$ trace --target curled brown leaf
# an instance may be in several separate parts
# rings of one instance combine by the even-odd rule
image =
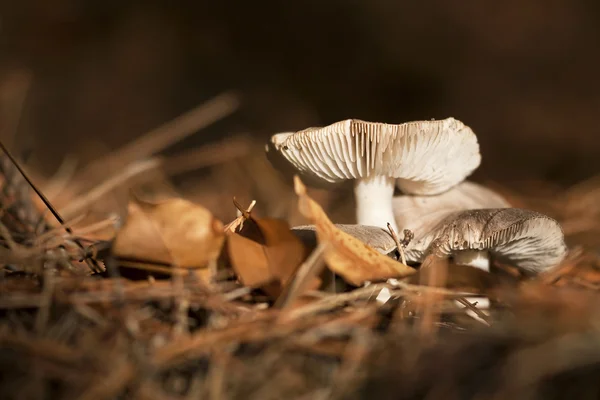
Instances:
[[[324,257],[329,268],[338,274],[348,282],[355,285],[360,285],[365,282],[393,278],[400,278],[414,274],[416,270],[380,253],[357,238],[342,231],[333,224],[321,207],[307,193],[306,188],[298,176],[293,179],[296,193],[299,197],[299,211],[316,226],[318,241],[329,244]]]

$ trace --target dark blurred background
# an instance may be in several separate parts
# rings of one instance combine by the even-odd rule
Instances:
[[[224,91],[232,89],[240,93],[242,102],[238,112],[185,140],[170,152],[200,145],[231,135],[248,132],[262,142],[275,132],[328,124],[347,117],[394,123],[420,119],[455,117],[470,125],[479,136],[484,162],[473,178],[513,185],[533,179],[567,186],[600,172],[600,47],[600,2],[589,0],[424,1],[346,0],[262,1],[112,1],[36,0],[2,2],[0,28],[0,82],[18,74],[31,78],[14,146],[31,152],[27,163],[50,174],[68,153],[93,158],[173,118]]]

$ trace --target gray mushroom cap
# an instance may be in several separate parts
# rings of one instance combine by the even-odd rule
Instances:
[[[513,208],[503,209],[484,209],[463,211],[450,214],[433,229],[416,242],[409,246],[406,252],[408,258],[412,260],[422,260],[426,255],[431,253],[443,256],[449,256],[465,250],[475,250],[486,251],[499,260],[510,264],[530,273],[536,273],[556,265],[562,261],[567,251],[562,230],[558,222],[550,217],[533,211]]]
[[[267,150],[270,160],[279,167],[282,157],[312,185],[318,180],[330,183],[340,182],[344,180],[382,176],[396,179],[396,185],[405,193],[428,195],[441,193],[465,179],[469,175],[479,166],[481,159],[477,138],[470,128],[454,118],[448,118],[442,120],[420,121],[397,124],[376,123],[353,119],[344,120],[325,127],[310,128],[296,132],[279,133],[273,136]]]

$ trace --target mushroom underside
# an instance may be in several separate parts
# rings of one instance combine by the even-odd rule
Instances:
[[[481,258],[483,263],[486,257],[477,252],[488,254],[501,261],[514,266],[526,272],[536,273],[557,265],[564,257],[567,251],[562,230],[558,222],[542,214],[533,211],[513,208],[489,209],[471,210],[453,213],[428,232],[418,235],[415,241],[406,250],[406,258],[411,262],[421,262],[429,253],[445,257],[455,256],[459,261],[479,263],[476,259]]]
[[[463,180],[479,166],[481,159],[477,138],[470,128],[454,118],[449,118],[441,120],[418,121],[401,124],[390,124],[370,122],[354,119],[340,121],[324,127],[306,129],[301,131],[281,133],[272,136],[268,149],[269,160],[284,158],[292,169],[306,175],[311,175],[322,181],[333,183],[345,180],[384,176],[397,178],[396,185],[406,193],[425,195],[442,193]]]

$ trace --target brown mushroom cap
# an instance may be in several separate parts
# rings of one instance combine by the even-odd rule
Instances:
[[[477,139],[472,130],[454,117],[441,120],[408,122],[403,124],[390,124],[369,122],[355,119],[344,120],[325,127],[309,128],[301,131],[276,134],[272,138],[268,150],[282,156],[289,163],[304,177],[309,176],[326,182],[333,183],[345,180],[381,176],[396,178],[396,185],[405,193],[428,195],[441,193],[460,182],[479,166],[481,159]],[[273,154],[269,157],[273,161],[277,156]]]
[[[549,217],[534,211],[512,208],[488,209],[470,210],[453,213],[448,216],[422,238],[407,249],[406,254],[409,259],[421,259],[427,254],[432,253],[447,257],[462,250],[478,250],[487,251],[496,258],[526,271],[535,273],[556,265],[563,259],[567,251],[562,230],[558,222]]]

